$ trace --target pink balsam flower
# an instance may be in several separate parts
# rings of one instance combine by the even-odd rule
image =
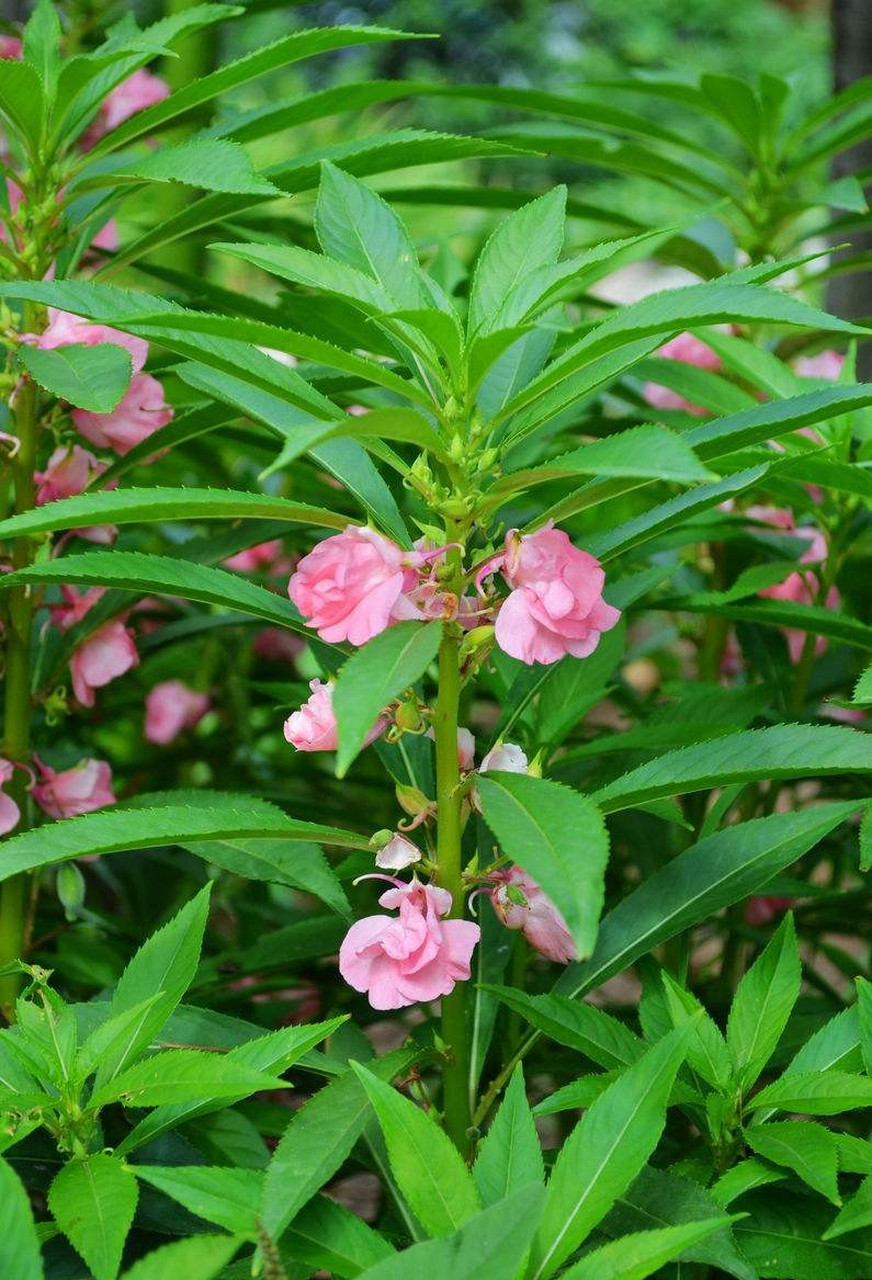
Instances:
[[[225,568],[240,572],[255,572],[269,570],[281,554],[281,543],[278,538],[243,550],[225,559],[222,563]]]
[[[528,757],[521,747],[511,743],[499,743],[486,754],[479,767],[479,772],[497,771],[523,774],[527,772],[528,766]]]
[[[548,959],[564,964],[577,959],[577,949],[563,916],[537,883],[518,866],[495,873],[491,898],[496,915],[507,928],[522,931],[528,943]]]
[[[398,831],[376,854],[375,863],[380,869],[388,871],[398,871],[403,870],[416,863],[421,861],[422,854],[419,847]]]
[[[20,809],[15,800],[4,791],[0,789],[0,836],[4,835],[15,828],[20,819]],[[0,756],[0,788],[3,788],[12,780],[15,766],[12,762]]]
[[[106,133],[114,129],[133,115],[166,98],[170,92],[170,88],[163,80],[144,68],[140,68],[124,80],[111,91],[101,105],[98,116],[87,136],[91,145]]]
[[[758,593],[763,597],[782,602],[809,605],[815,604],[820,589],[818,579],[813,573],[796,571],[792,573],[782,582],[763,589]],[[783,627],[782,630],[786,640],[791,660],[794,664],[798,663],[804,648],[806,635],[804,631],[791,627]],[[828,592],[823,606],[828,610],[837,612],[840,602],[840,594],[834,585]],[[814,652],[818,656],[826,650],[828,641],[824,635],[816,636]]]
[[[91,707],[95,705],[95,691],[138,665],[139,659],[132,633],[119,618],[105,624],[88,637],[76,648],[70,663],[70,669],[75,697],[82,706]]]
[[[41,334],[24,334],[22,339],[41,349],[48,350],[72,344],[91,346],[102,344],[112,344],[120,346],[128,352],[131,358],[133,374],[138,374],[144,365],[148,355],[148,342],[105,325],[92,323],[85,319],[54,308],[48,308],[49,323]]]
[[[495,639],[503,651],[529,665],[535,663],[552,664],[568,653],[576,657],[588,657],[597,647],[602,633],[615,627],[621,612],[601,599],[605,576],[598,561],[591,555],[574,547],[565,532],[549,527],[522,537],[515,530],[507,533],[502,573],[513,590],[501,607],[496,620]]]
[[[805,378],[811,378],[829,381],[837,381],[841,374],[845,359],[845,354],[829,349],[812,356],[798,357],[794,367],[798,376]]]
[[[50,818],[59,819],[75,817],[117,803],[112,788],[111,768],[107,762],[88,758],[65,771],[56,771],[35,757],[42,779],[32,787],[32,793],[36,802]]]
[[[210,701],[207,694],[193,690],[180,680],[173,679],[157,683],[146,696],[146,713],[144,735],[149,743],[161,745],[170,743],[185,730],[195,727],[209,709]]]
[[[111,413],[101,414],[74,408],[71,417],[80,434],[97,447],[111,449],[123,457],[136,446],[172,420],[175,411],[165,402],[163,385],[149,374],[136,373],[121,401]]]
[[[655,352],[656,356],[713,372],[721,369],[721,358],[702,341],[689,333],[682,333],[665,344]],[[707,408],[691,403],[676,392],[653,382],[647,382],[643,389],[643,396],[648,403],[657,408],[682,410],[697,416],[707,416],[710,412]]]
[[[78,495],[84,491],[93,476],[99,475],[106,468],[106,464],[98,460],[94,454],[78,445],[62,446],[55,449],[49,458],[44,472],[36,472],[34,478],[37,484],[36,505],[43,505],[49,502]]]
[[[464,727],[459,727],[457,731],[457,752],[459,769],[463,773],[468,773],[474,769],[475,742],[474,736],[471,731]],[[425,737],[435,741],[435,731],[432,726],[426,730]]]
[[[93,606],[105,593],[106,587],[94,587],[80,593],[75,587],[65,584],[60,587],[62,603],[49,605],[52,621],[61,632],[66,632],[81,621]]]
[[[0,59],[9,60],[21,60],[23,52],[23,47],[21,39],[13,36],[5,35],[0,35]]]
[[[420,618],[420,613],[405,595],[415,586],[415,552],[408,552],[369,528],[349,525],[343,533],[326,538],[301,560],[288,585],[289,596],[308,624],[327,643],[339,643],[346,640],[355,645],[363,645],[396,621]]]
[[[414,881],[408,886],[398,881],[395,886],[380,896],[379,904],[389,909],[399,909],[399,917],[376,915],[364,918],[351,926],[340,948],[339,967],[344,980],[355,990],[367,993],[371,1007],[381,1010],[395,1009],[421,1002],[428,1002],[450,993],[458,980],[469,980],[472,952],[480,936],[479,926],[472,921],[440,919],[451,910],[452,898],[448,891]]]
[[[310,683],[311,696],[299,709],[288,717],[284,725],[284,735],[286,740],[300,752],[335,751],[338,745],[337,724],[333,706],[334,684],[315,678]],[[370,745],[387,727],[387,718],[381,715],[366,738],[365,745]]]

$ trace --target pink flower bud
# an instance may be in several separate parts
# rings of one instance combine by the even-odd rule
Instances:
[[[288,585],[289,596],[309,625],[328,643],[339,643],[346,640],[355,645],[362,645],[396,621],[421,617],[420,612],[405,596],[415,586],[414,552],[405,552],[397,545],[368,528],[349,525],[343,533],[326,538],[301,560]]]
[[[41,349],[48,350],[72,344],[91,346],[102,344],[113,344],[123,347],[130,355],[134,374],[138,374],[144,365],[148,355],[148,342],[105,325],[92,323],[87,320],[53,308],[48,308],[49,324],[41,334],[24,334],[22,339]]]
[[[788,897],[763,896],[749,898],[745,911],[745,920],[750,925],[758,927],[768,924],[788,910],[794,905],[795,899]]]
[[[522,931],[528,943],[548,959],[565,964],[577,958],[576,946],[562,915],[536,882],[518,866],[498,873],[493,876],[494,886],[491,895],[494,910],[501,922],[509,929]]]
[[[149,692],[146,698],[145,739],[150,743],[163,745],[171,742],[181,733],[196,726],[209,709],[210,703],[208,695],[191,689],[180,680],[173,679],[156,684]]]
[[[4,835],[16,827],[20,819],[20,810],[15,800],[4,791],[0,789],[0,835]],[[4,758],[0,757],[0,788],[5,787],[12,779],[15,767],[13,763]]]
[[[75,817],[115,803],[116,798],[112,790],[112,779],[110,765],[106,762],[93,759],[85,759],[72,768],[58,772],[37,758],[36,762],[40,771],[41,781],[32,787],[32,793],[37,803],[50,818],[59,819]]]
[[[336,719],[333,709],[333,683],[315,679],[310,682],[311,696],[303,706],[286,719],[284,727],[284,735],[287,741],[299,751],[314,752],[335,750],[338,744]],[[379,717],[366,739],[365,745],[371,744],[387,727],[386,717]]]
[[[132,379],[127,391],[115,409],[105,415],[74,408],[71,416],[76,427],[83,436],[97,447],[111,449],[123,457],[138,444],[171,421],[175,411],[165,402],[163,385],[149,374],[137,373]]]
[[[384,870],[400,871],[420,861],[422,856],[419,848],[412,842],[400,833],[396,833],[377,853],[375,859],[375,865]]]
[[[105,624],[87,638],[76,648],[70,663],[70,669],[75,697],[82,706],[94,707],[96,689],[104,686],[139,664],[139,659],[132,633],[119,618]]]
[[[576,657],[588,657],[597,647],[601,634],[616,626],[621,613],[601,599],[605,576],[598,561],[591,555],[574,547],[565,533],[550,526],[530,535],[520,537],[515,530],[508,532],[502,573],[513,589],[498,613],[495,630],[496,642],[506,653],[528,664],[552,664],[568,653]]]
[[[398,884],[380,897],[379,904],[389,909],[399,909],[399,916],[373,915],[360,920],[351,926],[340,948],[339,967],[344,980],[355,990],[367,993],[370,1005],[379,1010],[395,1009],[436,999],[451,992],[457,981],[470,979],[471,954],[480,936],[479,926],[471,921],[441,919],[451,910],[452,898],[447,891],[414,881],[409,885]]]

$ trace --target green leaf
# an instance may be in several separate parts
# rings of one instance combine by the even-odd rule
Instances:
[[[862,1181],[856,1192],[844,1205],[832,1224],[823,1235],[823,1239],[828,1241],[872,1225],[872,1177],[868,1177]]]
[[[255,1170],[196,1165],[163,1167],[136,1164],[133,1168],[137,1178],[147,1183],[184,1206],[190,1212],[235,1234],[255,1234],[262,1189],[263,1178]]]
[[[222,490],[176,488],[132,488],[127,490],[92,492],[59,500],[0,522],[0,537],[7,538],[81,527],[97,523],[127,524],[165,521],[209,519],[258,519],[281,520],[332,529],[343,529],[348,523],[347,517],[324,509],[263,494]]]
[[[62,30],[56,7],[50,0],[39,0],[24,29],[23,52],[25,61],[36,70],[46,95],[46,104],[54,97],[58,73],[61,65],[60,50]]]
[[[740,1084],[745,1090],[755,1082],[776,1048],[799,994],[802,972],[792,915],[787,913],[766,948],[739,983],[728,1018],[726,1034],[727,1045],[736,1064]]]
[[[335,260],[357,269],[379,283],[403,308],[417,308],[425,301],[418,268],[416,251],[406,228],[385,200],[354,178],[328,162],[324,162],[314,216],[315,229],[323,252]]]
[[[601,789],[593,797],[605,812],[613,812],[667,796],[683,794],[735,782],[852,773],[872,772],[872,743],[868,736],[849,728],[830,726],[779,725],[773,727],[727,735],[713,742],[675,750],[646,763]]]
[[[107,1154],[95,1154],[82,1159],[70,1160],[55,1177],[49,1189],[48,1204],[58,1226],[84,1260],[96,1280],[116,1280],[126,1238],[132,1223],[138,1197],[136,1178],[119,1160]]]
[[[240,1247],[240,1242],[224,1235],[220,1236],[200,1235],[161,1246],[136,1262],[123,1276],[121,1280],[215,1280]]]
[[[468,332],[488,331],[488,323],[496,314],[500,305],[515,284],[536,268],[556,263],[563,244],[567,190],[564,186],[558,186],[510,215],[497,226],[486,243],[477,261],[470,292]]]
[[[42,1280],[44,1276],[39,1242],[27,1193],[19,1179],[7,1162],[0,1158],[0,1200],[2,1204],[3,1230],[0,1234],[0,1274],[16,1280]]]
[[[293,1116],[273,1155],[266,1173],[261,1218],[264,1228],[273,1239],[278,1239],[299,1211],[343,1164],[363,1131],[371,1115],[370,1101],[357,1077],[349,1070],[314,1095]],[[413,1057],[409,1051],[401,1050],[369,1063],[370,1070],[387,1081],[406,1069]]]
[[[0,113],[21,136],[31,154],[35,154],[40,135],[45,107],[45,97],[40,78],[36,70],[27,62],[11,59],[3,59],[0,68]]]
[[[120,184],[146,182],[172,182],[209,191],[272,196],[276,197],[282,194],[273,184],[256,173],[250,158],[244,149],[237,144],[225,141],[196,139],[170,146],[165,141],[157,150],[135,156],[120,166],[113,165],[103,176],[98,173],[99,163],[92,169],[86,169],[77,180],[75,192]]]
[[[353,1278],[385,1259],[395,1256],[395,1250],[387,1240],[359,1217],[325,1195],[316,1195],[297,1215],[292,1226],[282,1236],[281,1247],[283,1256],[302,1262],[314,1270],[328,1271],[333,1275]]]
[[[832,1070],[819,1073],[792,1072],[784,1075],[752,1097],[746,1105],[750,1109],[769,1107],[812,1115],[833,1115],[852,1110],[872,1106],[872,1079],[839,1070]]]
[[[216,841],[208,843],[187,843],[184,847],[205,861],[246,879],[284,885],[315,895],[340,914],[347,917],[351,914],[348,901],[342,888],[320,849],[310,844],[292,841],[238,839],[231,841]]]
[[[149,1057],[118,1073],[92,1095],[88,1106],[94,1110],[119,1099],[128,1107],[147,1107],[196,1101],[205,1096],[213,1099],[235,1097],[268,1089],[281,1089],[284,1083],[275,1076],[243,1066],[225,1056],[198,1049],[170,1049]]]
[[[593,1250],[563,1273],[563,1280],[643,1280],[652,1275],[667,1263],[679,1257],[712,1234],[729,1224],[730,1218],[710,1218],[675,1226],[630,1234]]]
[[[122,1041],[114,1046],[114,1051],[107,1045],[100,1060],[95,1085],[97,1090],[140,1056],[164,1025],[193,980],[198,964],[209,911],[211,885],[207,885],[162,928],[151,935],[133,956],[118,981],[107,1015],[109,1022],[139,1008],[140,1013]]]
[[[484,1208],[497,1204],[529,1185],[544,1186],[544,1164],[538,1135],[527,1099],[522,1068],[519,1063],[513,1074],[496,1115],[479,1149],[473,1169],[473,1177]]]
[[[773,1168],[762,1161],[752,1157],[741,1161],[726,1172],[710,1187],[710,1195],[725,1209],[735,1200],[756,1188],[784,1180],[787,1175],[783,1170]]]
[[[838,1188],[838,1151],[834,1135],[819,1125],[810,1122],[794,1121],[783,1121],[759,1125],[751,1125],[744,1130],[746,1143],[759,1155],[777,1165],[789,1168],[805,1183],[835,1204],[841,1204]]]
[[[551,1039],[583,1054],[605,1070],[627,1066],[638,1060],[644,1052],[645,1045],[625,1024],[594,1005],[552,994],[530,995],[516,988],[484,984],[484,989],[493,992],[510,1008]]]
[[[346,264],[295,245],[274,245],[232,243],[213,243],[209,249],[237,258],[279,278],[347,301],[358,306],[368,315],[388,314],[397,309],[397,300],[387,293],[372,276]]]
[[[101,343],[91,346],[73,344],[46,350],[23,343],[18,349],[18,360],[25,370],[44,389],[75,406],[96,413],[108,413],[118,405],[130,383],[132,368],[130,355],[124,348],[114,343]]]
[[[772,878],[801,857],[857,810],[857,802],[844,802],[756,819],[712,834],[675,857],[625,897],[602,921],[595,950],[589,961],[568,967],[555,986],[556,992],[575,997],[602,985],[608,978],[630,966],[640,956],[729,905],[763,889]]]
[[[542,671],[541,689],[536,715],[536,740],[541,744],[559,743],[579,721],[587,709],[600,699],[622,659],[626,641],[626,623],[623,619],[612,630],[602,636],[594,653],[582,661],[569,655]]]
[[[682,437],[705,460],[713,460],[740,449],[771,439],[777,439],[792,431],[866,407],[872,402],[872,387],[867,384],[854,386],[832,386],[779,400],[773,400],[749,409],[693,427]]]
[[[492,1206],[468,1220],[460,1230],[447,1238],[416,1244],[364,1272],[361,1280],[483,1280],[515,1280],[520,1262],[526,1255],[530,1240],[540,1217],[543,1193],[541,1189],[531,1186]]]
[[[784,1278],[788,1280],[863,1280],[872,1273],[872,1231],[864,1229],[854,1232],[847,1241],[825,1241],[822,1237],[830,1223],[831,1209],[823,1202],[810,1197],[770,1190],[742,1203],[750,1215],[734,1227],[738,1245],[758,1276]]]
[[[693,994],[679,986],[665,970],[661,975],[667,1007],[674,1027],[681,1027],[690,1023],[687,1058],[692,1070],[707,1083],[722,1092],[726,1090],[733,1073],[733,1060],[720,1029]]]
[[[531,1280],[546,1280],[584,1241],[624,1191],[630,1186],[656,1147],[665,1123],[667,1102],[676,1074],[685,1054],[687,1035],[684,1030],[670,1033],[632,1066],[594,1102],[566,1141],[555,1162],[549,1183],[543,1219],[534,1246],[530,1275]]]
[[[352,1067],[365,1090],[384,1134],[393,1177],[412,1211],[433,1238],[448,1236],[477,1214],[481,1207],[475,1184],[457,1149],[435,1121],[410,1101],[358,1063],[352,1062]]]
[[[274,807],[250,798],[235,798],[231,805],[216,803],[213,808],[194,809],[170,804],[129,810],[118,808],[53,823],[12,838],[5,843],[3,864],[0,868],[0,881],[20,872],[84,856],[213,840],[224,841],[240,838],[299,840],[308,842],[334,844],[346,848],[369,848],[367,841],[347,831],[291,819]]]
[[[600,812],[587,798],[552,781],[516,774],[492,772],[479,776],[478,788],[483,815],[505,854],[529,873],[563,914],[581,957],[589,955],[594,945],[603,899],[603,877],[608,856],[608,835]]]
[[[438,620],[427,624],[412,621],[397,624],[377,635],[349,658],[340,671],[333,696],[333,704],[337,722],[338,742],[336,775],[343,778],[379,717],[393,700],[422,676],[438,653],[443,625]]]

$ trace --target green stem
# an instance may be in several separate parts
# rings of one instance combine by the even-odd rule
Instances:
[[[16,763],[29,763],[31,706],[31,636],[33,612],[32,590],[28,586],[11,589],[8,602],[4,704],[4,758]],[[19,390],[15,407],[15,428],[21,446],[11,464],[15,490],[15,513],[31,510],[35,501],[35,471],[38,428],[36,385],[28,380]],[[22,956],[25,949],[31,877],[24,873],[6,880],[0,889],[0,967]],[[16,770],[6,790],[20,807],[22,816],[18,831],[28,826],[28,779],[25,770]],[[15,974],[0,978],[0,1008],[10,1021],[20,981]],[[29,538],[19,538],[14,545],[12,563],[15,569],[26,567],[32,562],[34,543]]]
[[[453,627],[447,624],[439,652],[439,691],[435,719],[436,795],[438,807],[437,843],[437,883],[452,894],[451,918],[462,918],[464,910],[461,846],[461,812],[460,775],[457,751],[457,737],[460,692],[459,643]],[[471,1117],[468,1077],[469,1046],[466,1012],[466,986],[461,981],[442,1001],[442,1036],[450,1056],[443,1074],[443,1104],[445,1127],[456,1146],[465,1154],[469,1146]]]

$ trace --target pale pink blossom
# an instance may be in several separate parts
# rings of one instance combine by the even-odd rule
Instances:
[[[829,381],[838,381],[845,361],[845,354],[832,350],[825,350],[813,356],[798,358],[795,364],[795,371],[800,377],[817,379]]]
[[[108,253],[114,253],[119,247],[119,235],[117,222],[114,218],[108,220],[95,235],[91,242],[91,248],[101,250]]]
[[[87,708],[95,704],[95,691],[138,665],[139,659],[132,633],[120,618],[106,623],[81,643],[74,652],[70,666],[74,694],[79,703]]]
[[[521,747],[511,743],[499,743],[486,754],[479,767],[479,772],[497,771],[524,774],[528,769],[528,757]]]
[[[21,339],[41,349],[48,350],[72,344],[91,346],[102,344],[112,344],[120,346],[128,352],[131,358],[133,374],[138,374],[144,365],[148,355],[148,341],[104,325],[92,323],[85,319],[54,308],[48,308],[49,323],[41,334],[24,334]]]
[[[491,897],[495,913],[506,928],[522,931],[528,943],[543,955],[554,961],[565,964],[577,958],[577,948],[562,915],[536,882],[519,867],[515,867],[495,873]]]
[[[210,701],[207,694],[192,689],[176,678],[156,684],[146,696],[146,713],[144,735],[148,742],[162,745],[170,743],[184,731],[196,726],[209,709]]]
[[[450,993],[457,981],[469,979],[472,952],[480,936],[479,926],[471,921],[441,919],[451,910],[452,896],[446,890],[414,881],[409,886],[397,881],[395,887],[380,895],[379,904],[389,909],[399,909],[399,916],[372,915],[351,925],[340,949],[339,962],[340,973],[353,989],[367,994],[371,1007],[381,1010],[395,1009],[421,1002],[428,1002]]]
[[[52,621],[62,632],[66,632],[81,621],[93,606],[105,593],[106,587],[94,587],[80,593],[74,586],[63,584],[60,589],[63,602],[49,605]]]
[[[59,819],[75,817],[117,803],[112,788],[111,768],[107,762],[89,758],[64,771],[56,771],[35,757],[42,779],[32,787],[32,793],[36,802],[50,818]]]
[[[659,348],[655,355],[661,358],[672,360],[708,371],[718,371],[722,363],[720,357],[702,341],[689,333],[682,333]],[[710,411],[705,407],[693,404],[672,390],[652,382],[647,382],[643,389],[644,399],[653,406],[658,408],[683,410],[697,416],[707,416]]]
[[[123,457],[140,443],[172,420],[175,411],[165,402],[163,385],[149,374],[136,373],[122,399],[111,413],[101,414],[74,408],[71,416],[78,431],[96,447],[112,449]]]
[[[284,725],[284,735],[286,740],[299,751],[312,752],[336,750],[338,743],[336,718],[333,708],[333,698],[334,686],[332,682],[323,682],[316,678],[310,682],[311,697],[299,709],[288,717]],[[387,727],[387,718],[381,715],[366,738],[365,746],[371,744]]]
[[[507,533],[502,573],[513,589],[501,607],[496,620],[495,635],[497,643],[505,652],[529,665],[534,663],[551,664],[567,654],[584,658],[595,651],[602,633],[617,625],[621,612],[601,599],[605,576],[598,561],[591,555],[574,547],[565,532],[549,526],[530,535],[520,536],[514,530]]]
[[[375,864],[383,870],[392,871],[398,871],[403,870],[416,863],[421,861],[421,851],[416,845],[402,834],[398,832],[376,853]]]
[[[782,582],[763,589],[759,592],[761,596],[781,602],[809,605],[815,605],[819,590],[819,581],[813,573],[796,571],[792,573]],[[806,635],[804,631],[791,627],[781,628],[786,639],[791,660],[795,664],[800,660],[804,647]],[[831,587],[827,594],[824,607],[832,612],[838,610],[840,602],[840,595],[836,587]],[[814,651],[817,656],[827,649],[827,638],[821,634],[816,637]]]
[[[82,493],[92,478],[106,469],[106,464],[97,459],[94,454],[78,445],[62,446],[53,451],[43,472],[36,472],[34,478],[37,484],[36,505],[42,505],[60,499],[71,497]]]
[[[280,539],[275,539],[243,550],[225,559],[222,563],[225,568],[241,572],[255,572],[269,570],[280,555],[282,550]]]
[[[9,60],[18,60],[22,59],[23,49],[22,41],[19,38],[7,35],[0,35],[0,59]]]
[[[826,559],[828,551],[825,537],[820,530],[812,526],[796,524],[793,512],[789,509],[758,505],[751,505],[745,513],[751,518],[759,522],[764,523],[802,539],[807,540],[808,545],[798,561],[803,564],[817,563]]]
[[[117,127],[131,116],[166,98],[170,92],[169,86],[161,79],[146,69],[142,68],[134,72],[111,91],[101,105],[99,116],[89,135],[92,141]]]
[[[0,835],[4,835],[13,829],[18,823],[20,819],[20,810],[15,800],[4,791],[0,789]],[[12,779],[15,765],[7,759],[0,757],[0,788],[5,787]]]
[[[362,645],[396,621],[421,618],[420,612],[406,597],[415,584],[416,553],[408,552],[369,528],[349,525],[343,533],[326,538],[301,560],[288,585],[288,593],[307,623],[328,643],[347,641],[355,645]]]

